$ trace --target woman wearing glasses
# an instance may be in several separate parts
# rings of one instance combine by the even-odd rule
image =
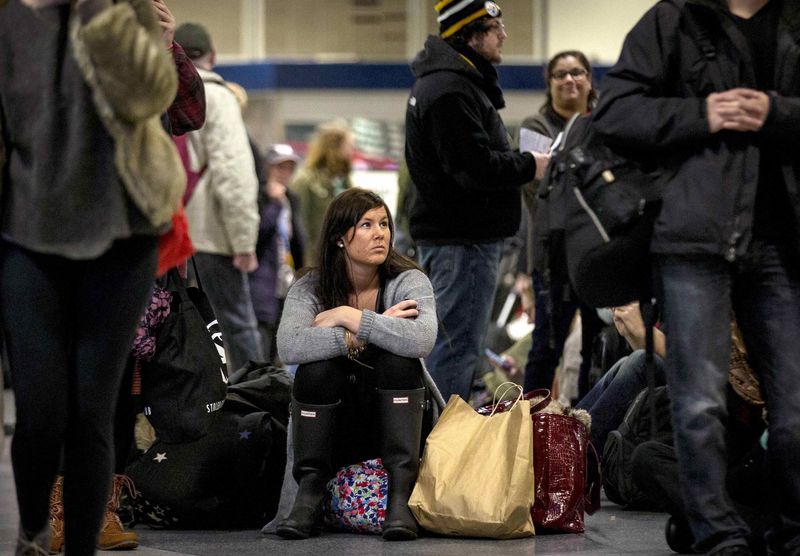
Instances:
[[[588,391],[588,370],[590,365],[591,343],[602,325],[594,310],[580,304],[569,286],[563,249],[551,249],[546,254],[544,245],[533,245],[533,230],[537,224],[535,217],[539,180],[523,186],[523,195],[528,211],[528,235],[527,268],[520,265],[520,278],[517,284],[518,289],[528,289],[533,278],[534,301],[531,312],[535,322],[531,348],[525,370],[524,385],[526,391],[551,387],[558,362],[576,310],[582,308],[582,361],[578,391],[578,399]],[[524,120],[520,127],[555,139],[573,115],[589,113],[597,101],[597,94],[593,86],[591,64],[582,52],[574,50],[557,53],[549,62],[545,70],[545,80],[547,84],[546,100],[537,114]],[[544,284],[542,273],[545,267],[545,254],[550,257],[547,266],[551,269],[549,287]]]

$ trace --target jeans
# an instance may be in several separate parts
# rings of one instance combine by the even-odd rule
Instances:
[[[769,416],[769,441],[767,453],[768,494],[777,519],[766,535],[770,548],[780,554],[800,553],[800,470],[796,463],[800,457],[800,278],[800,263],[797,257],[773,245],[754,242],[747,254],[734,264],[716,256],[659,256],[656,261],[662,280],[662,294],[667,343],[666,373],[672,400],[672,419],[680,470],[681,487],[688,520],[700,551],[743,542],[750,530],[736,511],[725,486],[727,454],[725,423],[727,416],[725,393],[731,344],[729,321],[733,309],[744,338],[751,364],[758,375]]]
[[[591,416],[591,440],[599,454],[603,454],[604,444],[609,432],[618,428],[622,421],[628,408],[638,394],[647,387],[645,350],[638,350],[616,362],[576,407],[587,410]],[[659,386],[665,384],[663,361],[660,357],[654,355],[655,369],[655,384]]]
[[[244,366],[248,360],[264,361],[263,345],[250,295],[249,281],[246,274],[233,266],[231,257],[206,253],[196,253],[195,259],[203,288],[213,308],[223,333],[223,341],[229,358],[228,365],[229,375]]]
[[[534,272],[532,277],[535,299],[535,325],[532,335],[532,342],[524,372],[524,388],[526,392],[542,388],[551,389],[556,370],[576,311],[581,310],[581,329],[582,333],[581,352],[582,359],[579,376],[578,393],[579,400],[588,393],[588,377],[591,366],[592,341],[604,326],[593,308],[583,305],[575,296],[567,282],[552,280],[549,291],[545,289],[544,281],[538,272]]]
[[[115,409],[125,364],[139,320],[150,297],[157,260],[157,237],[139,236],[116,241],[108,251],[93,260],[72,260],[57,256],[40,254],[9,244],[4,244],[0,264],[0,311],[7,344],[16,404],[16,427],[11,450],[21,525],[28,533],[37,533],[48,525],[48,503],[63,451],[65,523],[66,542],[72,554],[88,554],[94,552],[111,482],[114,454],[112,438]]]
[[[473,374],[480,357],[482,344],[489,320],[494,299],[502,248],[502,241],[463,245],[419,245],[420,261],[433,286],[440,323],[440,329],[434,348],[426,360],[427,368],[446,401],[453,394],[457,394],[468,402],[470,396]]]

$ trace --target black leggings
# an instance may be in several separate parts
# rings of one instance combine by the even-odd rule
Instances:
[[[298,367],[293,388],[293,398],[301,403],[315,405],[327,405],[341,401],[337,415],[337,429],[333,457],[334,468],[379,456],[379,416],[376,409],[375,390],[405,390],[418,389],[424,386],[421,362],[417,359],[401,357],[374,346],[369,346],[360,359],[372,369],[343,357],[303,364]]]
[[[28,532],[37,533],[48,525],[48,505],[50,492],[63,450],[65,521],[66,545],[71,554],[93,554],[111,480],[113,460],[112,432],[114,411],[124,367],[138,322],[150,294],[157,260],[157,237],[138,236],[115,242],[108,251],[93,260],[71,260],[58,256],[39,254],[5,243],[0,260],[0,313],[7,343],[17,411],[16,424],[11,450],[21,525]]]

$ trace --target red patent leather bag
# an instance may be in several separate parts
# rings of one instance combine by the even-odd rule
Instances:
[[[551,401],[550,391],[545,389],[530,391],[524,395],[525,399],[544,398],[531,407],[533,433],[535,500],[531,512],[537,533],[545,531],[579,533],[584,532],[584,513],[592,514],[599,508],[600,487],[602,483],[599,460],[589,438],[587,429],[581,421],[571,416],[541,412]],[[595,458],[597,477],[587,477],[588,457]],[[509,402],[500,402],[495,413],[507,410],[513,404]],[[477,412],[487,415],[491,413],[493,405],[481,407]]]

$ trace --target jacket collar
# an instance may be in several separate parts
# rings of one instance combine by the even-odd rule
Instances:
[[[418,53],[411,65],[412,71],[417,78],[440,71],[448,71],[463,74],[476,83],[485,93],[495,108],[499,110],[505,106],[502,90],[498,84],[498,78],[496,70],[492,64],[473,51],[460,52],[442,39],[431,34],[427,39],[423,50]]]
[[[481,79],[482,75],[472,63],[438,36],[429,35],[423,49],[417,55],[411,64],[412,71],[417,78],[438,71],[452,71],[465,74],[474,79]]]

